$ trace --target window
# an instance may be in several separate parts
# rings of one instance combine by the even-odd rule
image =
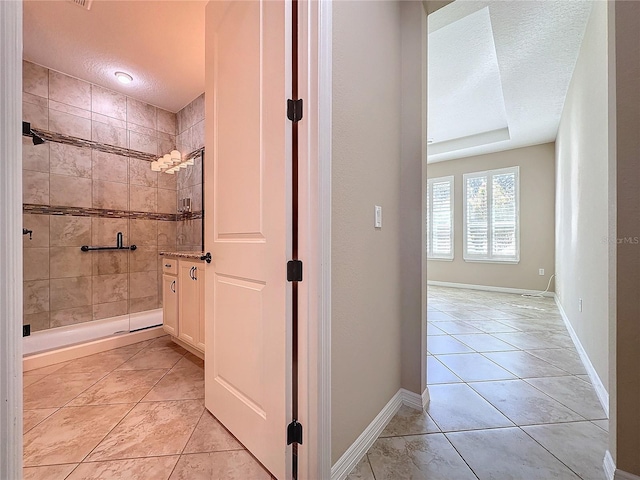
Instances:
[[[494,261],[519,262],[519,167],[512,167],[503,169],[467,174],[463,175],[464,189],[464,239],[463,258],[468,261]]]
[[[427,255],[429,259],[442,259],[451,260],[454,258],[453,241],[453,176],[438,178],[428,179],[427,192]]]

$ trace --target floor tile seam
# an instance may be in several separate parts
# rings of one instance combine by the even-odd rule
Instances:
[[[499,353],[510,353],[508,352],[478,352],[486,358],[502,368],[508,371],[520,379],[524,379],[522,377],[505,366],[499,364],[497,361],[490,358],[484,354]],[[555,368],[567,373],[567,375],[572,375],[568,372],[567,372],[561,368],[553,365],[543,359],[533,356],[537,359],[549,365],[550,367]],[[562,376],[566,376],[564,375],[550,375],[547,377]],[[529,353],[525,350],[520,350],[520,352]],[[534,377],[523,377],[526,378],[536,378]]]
[[[120,419],[96,444],[87,455],[84,456],[80,463],[84,463],[85,461],[104,441],[124,420],[136,407],[140,403],[136,401],[133,405]],[[85,463],[91,463],[90,461]]]
[[[367,465],[368,464],[374,480],[377,480],[377,478],[369,457],[369,452],[368,450],[365,454],[365,457],[367,461]]]
[[[462,454],[456,447],[444,431],[442,434],[450,445],[467,466],[469,470],[475,477],[479,480],[479,476],[471,466],[468,462],[467,460]]]
[[[111,372],[108,372],[103,375],[94,382],[86,387],[86,388],[69,400],[63,405],[58,408],[63,408],[67,407],[69,403],[73,401],[77,398],[83,394],[88,390],[108,376]]]
[[[183,455],[187,445],[188,445],[204,416],[207,411],[206,407],[204,407],[203,411],[202,411],[200,416],[195,424],[195,425],[185,444],[182,448],[179,455]]]
[[[583,478],[579,473],[574,470],[551,451],[539,442],[532,436],[527,433],[523,428],[519,427],[518,427],[522,432],[530,438],[537,444],[551,455],[559,462],[563,465],[573,473],[575,474],[578,479],[583,480]]]
[[[464,380],[463,380],[445,364],[439,359],[438,359],[436,355],[432,355],[436,361],[437,361],[446,369],[453,375],[457,378],[462,382],[464,382]],[[447,382],[450,383],[459,383],[457,382]],[[427,372],[427,379],[428,377],[428,371]],[[427,369],[428,370],[428,366]]]
[[[528,425],[522,425],[510,417],[504,412],[500,408],[479,392],[475,390],[472,386],[465,383],[471,388],[490,404],[512,422],[514,425],[519,427],[524,426],[530,426]],[[584,420],[576,420],[579,421],[589,421],[585,417],[576,412],[557,400],[543,392],[541,392],[554,401],[558,403],[583,419]],[[548,424],[556,423],[560,423],[558,422],[551,422]],[[473,383],[482,383],[480,382],[470,382]],[[529,385],[533,387],[534,386],[527,383]],[[518,379],[524,381],[524,379]],[[514,381],[513,379],[509,381]],[[541,390],[535,389],[539,391]]]
[[[39,425],[62,409],[63,407],[51,407],[56,409],[55,410],[55,411],[51,413],[32,426],[30,429],[26,430],[23,431],[23,437],[25,436],[24,435],[32,430]],[[45,409],[31,409],[34,410],[47,410]],[[31,411],[29,410],[23,410],[23,414],[24,416],[24,411]]]
[[[587,418],[583,415],[577,412],[572,408],[567,405],[561,401],[555,398],[534,385],[528,382],[527,383],[527,379],[521,379],[524,381],[529,385],[539,391],[553,400],[559,403],[568,409],[581,417],[583,417],[585,421],[598,420],[602,420],[600,419],[591,419]],[[542,377],[545,378],[563,378],[561,377]],[[569,376],[573,376],[571,375],[566,375]]]

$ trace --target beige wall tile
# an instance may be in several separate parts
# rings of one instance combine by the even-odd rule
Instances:
[[[93,320],[93,313],[91,305],[54,311],[50,312],[50,328],[53,328],[70,325],[87,322]]]
[[[171,151],[176,150],[176,140],[175,136],[170,138],[160,137],[158,139],[158,155],[159,157],[171,152]]]
[[[90,120],[92,116],[90,111],[80,108],[55,101],[50,99],[48,102],[48,106],[49,110],[54,110],[66,113]]]
[[[91,125],[91,139],[97,142],[115,146],[127,148],[127,130],[111,125],[92,120]]]
[[[127,130],[151,137],[156,138],[158,137],[158,131],[155,129],[142,126],[130,123],[127,123]]]
[[[78,137],[84,139],[91,140],[91,120],[55,110],[49,110],[49,130],[53,132]]]
[[[128,171],[129,159],[123,156],[92,150],[92,170],[93,180],[102,180],[121,183],[128,183]]]
[[[23,314],[23,325],[29,324],[32,332],[44,330],[50,328],[49,321],[50,315],[48,311],[47,312],[43,312],[31,314]]]
[[[50,217],[50,242],[51,246],[69,246],[77,247],[91,244],[91,218],[87,217],[67,216],[59,216],[55,215]]]
[[[157,244],[158,224],[159,222],[155,220],[139,219],[131,219],[129,223],[131,234],[131,243],[137,245],[138,247],[143,246],[156,246]]]
[[[128,274],[103,275],[93,276],[93,283],[94,285],[92,298],[94,304],[117,302],[129,299],[129,281]]]
[[[194,125],[192,128],[191,137],[191,143],[194,150],[199,148],[204,147],[205,139],[205,121],[203,120]]]
[[[130,272],[138,272],[157,271],[158,267],[158,249],[154,246],[143,246],[130,253]]]
[[[157,296],[158,292],[157,275],[157,270],[155,270],[144,272],[131,272],[129,275],[129,280],[130,298],[140,298],[152,296]]]
[[[176,133],[177,123],[177,119],[176,114],[159,108],[157,110],[157,128],[158,130],[175,136],[177,132]]]
[[[84,277],[92,275],[92,255],[100,252],[83,252],[77,247],[50,247],[50,278]]]
[[[157,188],[151,187],[135,186],[131,186],[129,193],[129,208],[131,211],[148,212],[157,212]]]
[[[125,245],[129,245],[129,220],[124,218],[116,218],[112,219],[104,218],[92,218],[92,245],[98,245],[115,246],[118,231],[123,233],[123,242]]]
[[[94,208],[127,210],[129,205],[128,200],[128,194],[129,188],[126,184],[97,180],[93,180],[92,197],[92,204]]]
[[[179,134],[176,138],[176,148],[180,151],[183,156],[188,155],[193,149],[191,137],[191,128]]]
[[[91,178],[92,172],[91,149],[51,142],[50,147],[50,173],[55,174],[87,178]]]
[[[99,304],[93,305],[93,319],[95,320],[107,318],[114,317],[127,314],[129,311],[129,303],[126,299],[122,301]]]
[[[157,239],[158,245],[175,245],[176,239],[176,221],[157,221]]]
[[[31,124],[31,128],[37,128],[45,130],[49,130],[49,112],[48,107],[22,101],[22,115],[23,121],[29,122]]]
[[[49,69],[49,99],[87,110],[91,110],[91,85],[87,82],[63,74]]]
[[[151,136],[146,135],[132,131],[129,131],[129,141],[128,148],[136,151],[143,152],[151,154],[156,155],[158,154],[157,143],[158,143],[156,138]]]
[[[103,115],[121,120],[126,122],[126,112],[127,108],[125,95],[94,85],[92,85],[92,111]]]
[[[203,93],[195,99],[192,103],[192,115],[191,122],[192,120],[191,126],[205,119],[205,94]]]
[[[173,190],[158,189],[157,208],[158,213],[166,213],[175,214],[176,212],[177,198],[176,200],[177,192]]]
[[[23,91],[22,98],[23,102],[28,103],[29,103],[48,108],[48,99],[44,97],[39,96],[24,92]]]
[[[49,279],[49,248],[30,248],[24,250],[23,259],[23,277],[25,281],[36,280],[44,280]]]
[[[159,299],[157,295],[153,296],[138,298],[132,298],[130,301],[130,312],[135,313],[155,309],[160,307]]]
[[[23,284],[23,292],[24,314],[32,314],[49,311],[50,297],[50,280],[37,280],[35,281],[25,281]]]
[[[42,247],[49,247],[50,215],[28,214],[23,214],[23,227],[33,231],[31,240],[28,235],[23,235],[23,247],[26,249]]]
[[[172,175],[164,173],[158,173],[158,187],[161,188],[171,190],[176,190],[177,185],[176,180],[176,174]]]
[[[133,158],[130,158],[129,169],[129,181],[131,185],[139,185],[149,187],[157,187],[158,179],[158,172],[152,171],[150,162]]]
[[[91,207],[91,180],[87,178],[72,177],[52,174],[50,177],[50,199],[51,205],[61,206],[82,207]]]
[[[156,107],[133,99],[127,96],[127,122],[130,123],[149,128],[156,129]]]
[[[49,160],[50,144],[49,142],[39,145],[34,145],[30,137],[22,137],[22,161],[23,169],[41,172],[45,173],[49,173]]]
[[[98,275],[117,274],[128,273],[129,269],[129,256],[136,252],[120,251],[98,251],[92,252],[92,271],[93,275]],[[113,243],[115,246],[115,241]]]
[[[50,197],[50,177],[48,173],[36,172],[27,170],[23,170],[23,203],[49,205]]]
[[[91,305],[92,277],[75,277],[71,278],[50,279],[50,307],[51,311],[60,310],[68,308]]]
[[[49,94],[49,86],[48,69],[30,62],[23,61],[23,91],[38,96],[48,98]]]
[[[92,121],[123,129],[126,130],[126,125],[127,127],[126,121],[104,115],[98,113],[92,112],[91,117]]]

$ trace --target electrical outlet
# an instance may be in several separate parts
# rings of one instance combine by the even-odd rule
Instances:
[[[374,224],[375,228],[381,228],[382,226],[382,207],[376,205],[375,208],[375,219]]]
[[[582,312],[583,310],[583,301],[580,297],[579,302],[579,312]]]
[[[23,325],[23,337],[28,336],[30,336],[30,324],[25,324],[27,325]]]
[[[540,276],[544,276],[545,272],[543,268],[540,268],[539,270],[539,274]]]

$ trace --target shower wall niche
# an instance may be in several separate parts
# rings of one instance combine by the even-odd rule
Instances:
[[[202,207],[189,213],[189,219],[178,213],[178,185],[188,188],[195,187],[193,177],[194,165],[190,174],[170,175],[151,171],[150,161],[176,148],[184,154],[198,154],[203,142],[193,127],[198,123],[192,120],[205,117],[196,112],[178,115],[100,87],[28,62],[23,63],[23,119],[48,140],[42,145],[33,145],[31,138],[23,137],[23,227],[33,231],[32,239],[24,235],[24,324],[30,324],[33,332],[156,309],[162,306],[161,289],[162,270],[158,252],[178,250],[178,225],[182,222],[194,222],[197,216],[202,223]],[[81,245],[115,246],[118,232],[122,232],[124,245],[136,244],[136,251],[127,250],[82,252]],[[191,122],[184,135],[179,135],[178,121],[181,116]],[[193,243],[184,246],[195,249],[199,241],[193,238]]]

